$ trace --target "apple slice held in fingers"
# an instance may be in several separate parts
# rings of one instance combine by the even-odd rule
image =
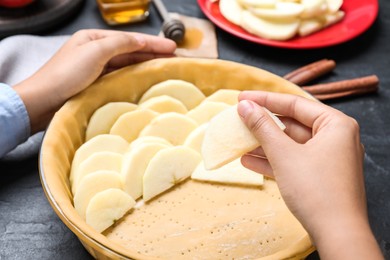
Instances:
[[[169,189],[178,183],[190,177],[192,173],[201,160],[201,155],[189,147],[183,146],[177,146],[169,148],[163,149],[156,153],[154,157],[150,161],[143,177],[143,198],[146,202]]]
[[[237,111],[237,104],[223,111],[214,117],[209,123],[204,136],[201,152],[205,167],[208,170],[215,169],[236,159],[260,146],[259,142],[253,135],[241,119]],[[282,130],[286,129],[284,125],[276,116],[269,112],[269,115]]]
[[[100,192],[94,195],[91,199],[86,210],[86,223],[99,232],[102,232],[112,225],[126,214],[129,210],[133,208],[136,203],[134,199],[123,190],[114,188],[111,188]]]

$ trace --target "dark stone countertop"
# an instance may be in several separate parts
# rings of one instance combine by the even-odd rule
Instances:
[[[378,18],[370,29],[355,39],[337,46],[313,50],[295,50],[281,49],[259,45],[237,38],[217,28],[218,44],[220,59],[231,60],[262,68],[282,76],[292,70],[319,59],[327,58],[336,60],[337,64],[335,71],[322,78],[321,82],[334,81],[375,74],[380,78],[380,89],[378,93],[358,97],[341,99],[325,102],[355,118],[361,126],[361,138],[366,150],[365,167],[366,184],[369,216],[372,228],[386,258],[390,260],[390,139],[388,135],[390,127],[390,87],[390,1],[379,0],[380,9]],[[31,155],[0,161],[0,259],[91,259],[77,238],[60,220],[50,206],[41,187],[38,171],[37,153]],[[110,28],[102,21],[95,0],[87,0],[79,13],[72,17],[64,24],[53,30],[42,33],[42,35],[53,35],[70,34],[82,28]],[[191,16],[205,18],[195,0],[166,0],[169,11]],[[116,27],[114,29],[158,34],[161,22],[153,7],[150,19],[142,23]],[[315,253],[307,259],[319,259]]]

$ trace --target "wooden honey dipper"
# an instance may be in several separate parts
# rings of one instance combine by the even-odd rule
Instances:
[[[162,31],[163,32],[165,37],[170,39],[176,42],[176,43],[180,43],[184,38],[185,31],[185,27],[183,23],[178,19],[173,19],[169,14],[167,10],[161,0],[153,0],[153,2],[163,20]]]

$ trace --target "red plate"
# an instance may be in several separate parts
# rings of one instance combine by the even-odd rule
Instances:
[[[310,49],[326,47],[342,43],[352,39],[363,33],[365,31],[373,24],[378,14],[378,0],[345,0],[341,8],[345,12],[345,16],[342,21],[325,29],[308,36],[302,37],[297,37],[287,41],[279,41],[264,39],[249,33],[240,27],[230,22],[223,17],[219,9],[218,1],[204,0],[197,0],[198,4],[205,15],[216,25],[222,29],[238,37],[260,44],[284,48],[297,49]]]

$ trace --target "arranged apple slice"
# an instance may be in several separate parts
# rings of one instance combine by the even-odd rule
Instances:
[[[92,173],[100,170],[104,170],[115,171],[119,173],[121,172],[123,155],[118,153],[103,151],[94,153],[81,163],[77,169],[74,174],[74,179],[72,184],[71,182],[72,190],[73,194],[75,194],[80,183],[83,178],[88,175]]]
[[[253,14],[249,11],[243,11],[242,16],[242,21],[241,25],[244,29],[253,34],[261,37],[266,39],[279,40],[286,40],[291,38],[295,36],[297,32],[300,23],[300,19],[295,19],[284,21],[280,21],[276,22],[261,18]]]
[[[250,170],[244,167],[241,163],[240,159],[237,159],[227,164],[226,164],[219,168],[214,170],[206,170],[203,163],[200,163],[194,171],[191,176],[192,179],[196,180],[228,184],[248,185],[251,186],[259,186],[263,185],[264,181],[263,175]]]
[[[189,133],[195,129],[198,125],[194,120],[184,115],[178,113],[172,112],[161,114],[155,118],[141,131],[140,136],[157,136],[163,138],[167,140],[174,145],[178,145],[183,144]]]
[[[241,91],[233,89],[218,89],[218,90],[207,97],[206,98],[203,102],[210,101],[217,102],[221,102],[225,103],[229,105],[234,105],[238,103],[238,97],[241,92]]]
[[[110,102],[96,110],[92,116],[87,126],[86,135],[86,141],[97,135],[104,134],[108,134],[112,126],[121,114],[135,110],[138,106],[135,104],[127,102]]]
[[[74,177],[74,173],[82,162],[94,153],[103,151],[119,153],[122,154],[126,152],[129,146],[129,143],[121,137],[116,135],[103,134],[94,137],[89,140],[81,145],[76,151],[72,163],[70,177],[70,181],[72,184]]]
[[[140,109],[133,111],[122,114],[117,120],[112,127],[109,133],[113,135],[118,135],[130,142],[136,139],[141,131],[146,125],[150,123],[152,119],[159,115],[158,113],[148,109]]]
[[[164,138],[156,136],[140,136],[132,142],[131,142],[129,147],[128,152],[132,150],[135,147],[139,145],[141,145],[149,143],[158,144],[162,144],[170,146],[172,146],[172,144]]]
[[[195,85],[189,82],[181,80],[171,79],[172,80],[167,80],[159,83],[150,87],[143,95],[139,101],[139,104],[141,104],[150,98],[163,95],[167,95],[177,99],[183,103],[186,107],[189,110],[197,106],[200,102],[204,100],[205,96]]]
[[[230,105],[226,104],[227,103],[208,101],[206,102],[204,101],[197,106],[191,110],[186,114],[188,117],[193,119],[200,125],[202,124],[210,121],[210,119],[220,112],[230,107]]]
[[[214,117],[210,122],[205,134],[201,150],[201,152],[204,162],[205,168],[208,170],[215,169],[236,159],[260,146],[259,142],[253,135],[243,122],[237,112],[237,104],[223,111]],[[269,112],[269,114],[273,120],[277,123],[280,128],[284,130],[285,126],[276,116]]]
[[[178,183],[186,179],[190,176],[201,160],[201,156],[194,150],[185,146],[176,146],[169,148],[163,149],[156,153],[154,157],[151,159],[143,177],[143,200],[148,201],[156,196],[169,189]]]
[[[190,133],[186,139],[183,145],[191,148],[200,153],[205,133],[208,126],[208,123],[206,123],[199,126]]]
[[[74,196],[74,205],[76,210],[84,220],[86,216],[86,210],[89,203],[92,197],[99,192],[111,188],[123,189],[123,182],[122,177],[118,172],[112,171],[101,170],[92,173],[84,177],[81,181],[79,187],[76,192]]]
[[[140,108],[153,110],[154,111],[160,113],[172,112],[176,112],[182,114],[186,114],[188,111],[185,105],[180,101],[175,98],[165,95],[161,95],[163,96],[159,96],[153,97],[140,104]]]
[[[128,153],[124,155],[123,159],[122,174],[124,177],[124,191],[131,195],[135,200],[142,196],[143,192],[143,177],[147,167],[150,161],[158,151],[172,146],[164,144],[158,143],[144,143],[136,146]]]
[[[132,208],[133,208],[136,202],[132,197],[125,192],[120,189],[112,188],[100,192],[93,196],[90,201],[86,210],[86,223],[99,232],[102,232],[112,225],[121,218]]]
[[[241,16],[243,9],[239,3],[235,0],[219,0],[219,8],[222,15],[228,20],[233,23],[237,25],[240,25],[241,23]]]

